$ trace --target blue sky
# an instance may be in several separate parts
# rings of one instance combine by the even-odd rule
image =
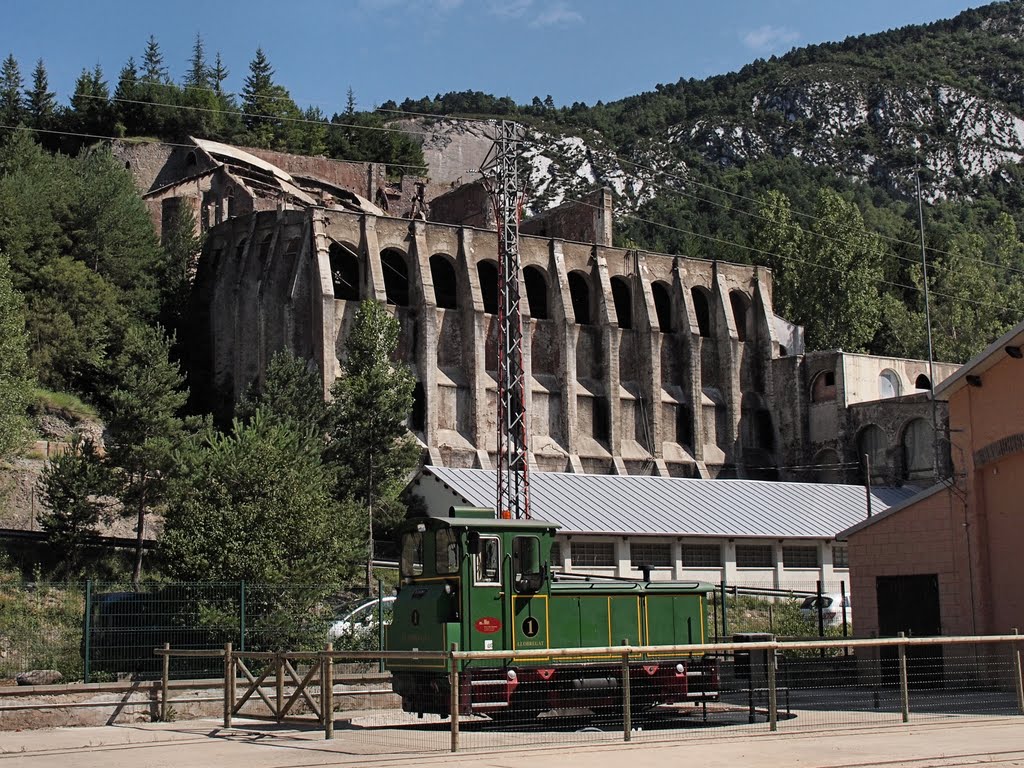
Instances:
[[[64,101],[82,67],[99,63],[112,86],[129,55],[140,59],[149,34],[157,36],[173,79],[183,76],[196,32],[201,33],[210,54],[219,49],[230,71],[229,88],[239,90],[257,45],[263,47],[276,71],[276,78],[301,106],[318,105],[328,114],[342,109],[350,85],[362,110],[385,101],[469,89],[510,96],[520,103],[551,94],[556,103],[610,101],[686,77],[700,78],[737,69],[756,58],[786,52],[792,47],[949,17],[983,3],[960,0],[722,0],[503,0],[244,0],[88,0],[6,0],[0,34],[0,57],[13,52],[27,81],[37,58],[44,59],[52,87]]]

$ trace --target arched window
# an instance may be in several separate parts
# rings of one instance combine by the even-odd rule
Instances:
[[[879,397],[883,399],[901,396],[901,383],[899,375],[894,371],[890,369],[885,369],[879,376],[878,384],[879,390]]]
[[[590,300],[590,285],[587,276],[581,272],[575,271],[569,273],[568,280],[573,311],[574,321],[581,325],[588,325],[592,323]]]
[[[444,255],[438,254],[430,257],[430,267],[436,305],[440,308],[447,309],[456,309],[458,305],[456,272],[451,259]]]
[[[710,311],[708,297],[708,292],[702,287],[696,286],[691,289],[691,295],[693,303],[693,307],[698,326],[699,335],[702,337],[710,337]]]
[[[535,266],[526,266],[523,271],[530,316],[534,319],[548,319],[547,292],[547,282],[544,270]]]
[[[750,300],[744,292],[738,290],[730,291],[730,302],[732,309],[739,342],[743,342],[753,338],[752,315],[750,311]]]
[[[928,376],[924,374],[921,374],[916,377],[915,384],[915,389],[920,390],[930,390],[932,385]]]
[[[671,333],[675,331],[672,312],[671,292],[669,287],[666,283],[658,281],[652,284],[652,291],[658,322],[660,332],[665,333]]]
[[[383,273],[387,303],[398,306],[409,306],[409,288],[408,269],[404,254],[396,249],[386,249],[381,255],[381,262]]]
[[[934,449],[934,432],[932,427],[925,419],[919,418],[911,421],[904,430],[902,441],[903,463],[903,478],[909,480],[926,478],[933,475]]]
[[[843,471],[839,455],[835,450],[826,448],[821,450],[815,454],[813,461],[814,467],[815,481],[821,483],[841,483],[843,480]]]
[[[829,370],[820,372],[814,377],[811,388],[811,403],[833,401],[837,398],[836,397],[835,375],[834,371]]]
[[[481,294],[485,313],[492,314],[497,314],[499,309],[498,268],[495,262],[487,260],[478,263],[477,268]]]
[[[861,466],[862,478],[864,474],[864,456],[868,456],[871,468],[871,481],[884,477],[887,460],[887,452],[888,446],[885,434],[877,425],[867,425],[859,434],[857,439],[858,453],[858,459]]]
[[[294,237],[288,241],[285,251],[286,255],[293,255],[298,253],[301,247],[302,241],[300,237]]]
[[[360,265],[356,254],[346,247],[336,242],[332,242],[329,249],[329,256],[334,298],[338,300],[360,300]]]
[[[693,448],[693,417],[691,408],[686,403],[678,403],[675,407],[675,442],[689,448]]]
[[[629,283],[625,278],[616,276],[611,278],[611,285],[613,298],[618,326],[622,329],[632,329],[632,306],[631,291]]]
[[[412,431],[423,432],[425,429],[426,401],[424,388],[422,382],[417,381],[414,388],[413,397],[413,403],[410,418],[410,427]]]

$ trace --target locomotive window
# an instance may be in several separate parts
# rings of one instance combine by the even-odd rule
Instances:
[[[499,537],[485,536],[480,537],[479,551],[476,556],[475,573],[475,582],[479,584],[501,584],[501,545]]]
[[[534,536],[518,536],[513,539],[512,555],[515,591],[532,593],[540,589],[543,578],[539,539]]]
[[[401,566],[401,576],[406,577],[421,575],[423,571],[423,536],[422,532],[417,531],[404,534],[402,541]]]
[[[455,531],[449,528],[443,528],[436,532],[435,544],[436,572],[440,574],[453,574],[459,571],[461,557],[458,536]]]

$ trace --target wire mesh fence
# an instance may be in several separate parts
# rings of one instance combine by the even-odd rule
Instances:
[[[29,670],[56,670],[64,681],[102,682],[128,678],[137,680],[160,679],[161,663],[152,651],[166,643],[183,650],[216,649],[231,641],[240,650],[319,650],[327,640],[344,649],[379,650],[382,646],[382,622],[392,597],[368,599],[364,592],[332,593],[320,585],[265,585],[242,582],[214,583],[168,583],[145,585],[136,590],[124,583],[87,582],[77,583],[0,583],[0,685]],[[177,679],[222,676],[222,670],[203,657],[174,657],[169,675]]]

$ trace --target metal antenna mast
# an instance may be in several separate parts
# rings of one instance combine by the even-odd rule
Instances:
[[[519,221],[522,207],[517,164],[518,155],[517,124],[511,121],[500,121],[494,146],[481,168],[494,205],[498,231],[499,261],[498,404],[497,441],[498,455],[497,494],[497,515],[506,518],[529,518],[529,491],[528,450],[525,403],[525,381],[522,352],[522,325],[520,303]],[[494,173],[493,183],[488,176],[489,171]]]

